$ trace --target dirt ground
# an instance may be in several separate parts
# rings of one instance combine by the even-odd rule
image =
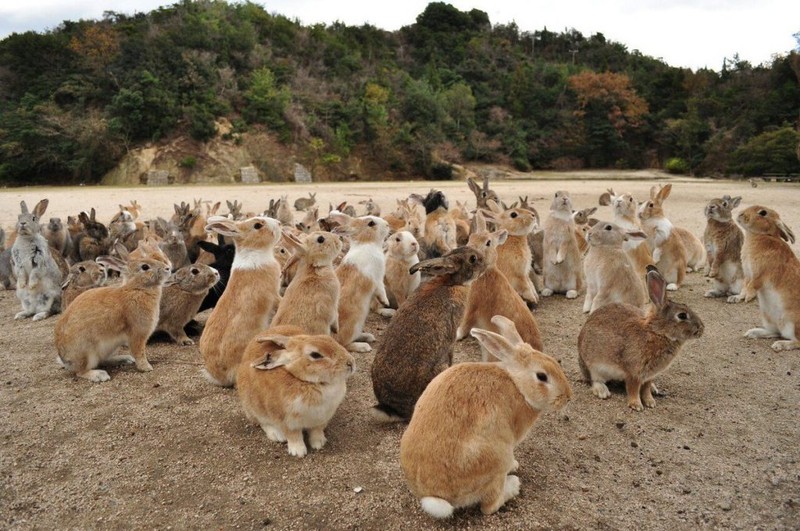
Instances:
[[[605,402],[594,397],[579,375],[576,340],[583,321],[582,299],[546,298],[536,312],[547,352],[560,360],[574,390],[574,399],[561,413],[542,416],[515,453],[520,463],[521,494],[495,515],[484,518],[476,508],[458,511],[452,520],[440,523],[426,516],[408,490],[399,467],[399,441],[405,425],[377,426],[367,414],[374,402],[369,375],[372,354],[356,354],[359,371],[351,378],[347,397],[327,429],[328,446],[299,460],[288,455],[285,446],[268,441],[262,430],[245,422],[235,391],[216,388],[201,378],[199,349],[158,342],[147,347],[154,372],[140,374],[132,367],[111,369],[112,381],[98,385],[72,377],[56,365],[53,338],[54,317],[41,322],[12,320],[19,306],[13,291],[0,291],[0,528],[141,528],[410,529],[471,528],[692,529],[697,528],[798,529],[800,520],[800,351],[773,353],[770,340],[744,340],[742,333],[760,323],[757,304],[737,305],[703,298],[707,283],[701,274],[692,274],[674,298],[691,306],[706,323],[705,336],[688,344],[657,385],[666,393],[654,409],[639,413],[627,409],[621,386]],[[359,201],[373,196],[387,212],[397,197],[427,192],[431,182],[165,188],[30,188],[0,190],[0,226],[8,228],[15,221],[20,198],[31,206],[43,196],[51,199],[47,216],[63,216],[94,206],[106,222],[120,204],[136,198],[145,208],[144,216],[170,216],[173,202],[195,198],[242,200],[246,211],[265,209],[268,199],[286,193],[291,201],[313,189],[325,210],[333,200]],[[704,202],[726,194],[743,196],[743,206],[759,203],[775,208],[791,228],[800,235],[800,184],[761,183],[756,189],[746,182],[677,180],[665,207],[673,222],[702,235]],[[643,199],[653,181],[572,180],[499,181],[494,186],[506,202],[526,194],[545,216],[554,190],[570,190],[576,208],[596,205],[598,195],[609,186]],[[464,183],[435,183],[452,201],[473,199]],[[478,347],[471,338],[457,345],[457,362],[479,359]],[[365,327],[380,339],[388,320],[373,314]],[[610,209],[601,206],[597,217],[610,220]]]

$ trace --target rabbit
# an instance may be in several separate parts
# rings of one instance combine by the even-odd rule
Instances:
[[[62,311],[65,311],[76,297],[82,293],[91,289],[103,286],[107,279],[107,270],[100,264],[93,261],[85,261],[74,264],[71,268],[67,279],[62,285]]]
[[[280,204],[277,210],[277,219],[283,226],[290,227],[294,227],[295,224],[293,214],[289,204],[287,195],[281,195]]]
[[[744,237],[742,230],[737,226],[732,217],[732,210],[740,205],[741,197],[732,198],[726,195],[721,198],[712,199],[704,210],[707,222],[703,238],[707,254],[707,276],[711,278],[714,287],[704,293],[704,297],[720,297],[729,296],[729,302],[737,302],[737,297],[742,291],[744,276],[742,267],[741,254]]]
[[[441,256],[455,248],[456,228],[454,220],[448,214],[448,200],[441,191],[431,189],[425,197],[418,194],[410,194],[409,199],[416,202],[424,207],[426,215],[424,229],[419,237],[415,234],[421,247],[426,253],[425,258],[429,258]]]
[[[60,312],[62,274],[46,239],[41,235],[39,221],[46,210],[49,202],[46,198],[35,205],[33,212],[29,212],[25,201],[20,202],[21,209],[16,226],[17,236],[11,248],[11,263],[13,274],[16,279],[16,295],[23,309],[15,315],[14,319],[21,319],[33,316],[35,322]]]
[[[481,188],[471,177],[467,178],[467,184],[475,196],[478,209],[484,209],[489,208],[487,202],[487,201],[491,200],[498,204],[501,203],[497,194],[494,190],[489,189],[489,178],[487,175],[483,180],[483,187]]]
[[[16,277],[14,276],[13,269],[11,262],[11,248],[0,251],[0,284],[6,290],[16,289]]]
[[[365,215],[380,216],[381,212],[380,206],[370,197],[368,200],[359,201],[359,204],[365,205]]]
[[[308,433],[309,446],[316,450],[322,449],[327,441],[324,431],[345,396],[347,379],[356,371],[355,359],[343,347],[327,335],[304,335],[301,329],[291,326],[276,326],[258,334],[246,347],[237,374],[237,390],[246,418],[260,425],[271,441],[288,443],[288,454],[303,458],[308,452],[304,439],[304,430]]]
[[[583,308],[583,313],[590,313],[610,303],[624,303],[639,307],[647,303],[643,283],[637,278],[637,273],[629,256],[623,249],[624,242],[634,238],[644,241],[647,237],[641,230],[627,231],[612,223],[598,220],[587,234],[589,250],[584,259],[584,271],[586,282],[586,295]]]
[[[137,220],[141,215],[143,209],[141,205],[135,200],[131,200],[127,206],[119,204],[120,209],[129,212],[134,220]]]
[[[392,317],[395,312],[419,286],[421,281],[421,274],[417,272],[411,275],[408,270],[419,262],[418,252],[419,248],[418,242],[409,231],[399,231],[390,236],[387,240],[385,245],[386,267],[384,278],[385,287],[390,307],[378,311],[382,316]]]
[[[496,265],[499,270],[525,302],[529,308],[534,308],[539,302],[538,294],[531,279],[532,261],[531,247],[528,242],[528,235],[536,228],[536,215],[533,211],[523,208],[514,208],[503,210],[493,201],[489,199],[488,204],[492,210],[482,210],[481,212],[496,223],[498,228],[505,229],[508,233],[505,243],[499,246]]]
[[[699,271],[705,268],[707,261],[707,254],[704,244],[701,239],[696,236],[689,230],[675,225],[674,230],[681,239],[686,250],[686,272],[692,272]]]
[[[684,280],[687,267],[687,252],[682,238],[673,230],[674,226],[664,215],[663,202],[670,194],[672,185],[668,184],[659,189],[651,188],[651,199],[641,205],[638,213],[642,229],[648,235],[648,244],[652,252],[652,256],[656,266],[668,282],[667,289],[671,291],[677,290]]]
[[[456,338],[460,340],[465,338],[472,328],[481,328],[497,332],[496,328],[492,323],[492,318],[497,315],[511,319],[525,342],[537,350],[542,350],[543,346],[539,329],[536,321],[522,299],[515,291],[503,273],[496,267],[497,255],[497,248],[504,243],[508,235],[505,229],[489,233],[482,214],[479,210],[476,214],[476,232],[470,236],[468,246],[483,252],[486,266],[485,271],[470,284],[468,301],[464,317],[457,331]],[[482,347],[482,361],[497,361]]]
[[[340,225],[336,232],[347,234],[350,243],[349,250],[335,271],[341,287],[338,311],[338,331],[334,337],[345,347],[356,352],[369,352],[373,348],[368,344],[375,341],[374,335],[361,333],[369,311],[371,301],[375,295],[383,306],[389,305],[383,281],[385,272],[385,258],[382,245],[389,232],[388,222],[374,215],[354,218],[343,213],[334,211],[328,216]]]
[[[138,370],[145,372],[153,370],[145,354],[145,346],[158,321],[162,286],[170,274],[170,265],[150,255],[135,258],[123,254],[122,258],[102,257],[105,263],[113,262],[115,266],[124,270],[126,281],[118,286],[99,287],[83,293],[72,302],[55,326],[55,342],[59,362],[63,367],[81,377],[97,383],[108,381],[110,377],[106,371],[97,368],[100,364],[134,362]],[[117,348],[125,345],[129,346],[131,355],[114,355]],[[145,243],[142,248],[145,252],[153,253],[153,245]]]
[[[64,257],[68,257],[72,255],[72,240],[69,232],[59,217],[52,217],[43,229],[42,234],[47,240],[50,247],[58,251]]]
[[[425,283],[399,308],[387,327],[375,355],[371,371],[373,390],[379,403],[371,409],[374,418],[382,422],[395,422],[410,418],[416,401],[430,381],[438,374],[451,365],[457,329],[463,318],[467,302],[470,282],[481,275],[487,266],[482,252],[468,247],[460,247],[441,257],[422,261],[411,268],[410,273],[421,272],[435,277]]]
[[[383,216],[384,220],[388,223],[392,232],[400,231],[405,229],[410,210],[408,202],[408,199],[402,200],[396,199],[397,206],[395,210]]]
[[[296,224],[296,228],[302,232],[307,234],[321,229],[318,221],[319,215],[319,208],[309,208],[300,222]]]
[[[629,232],[636,232],[642,230],[637,220],[637,210],[638,204],[633,196],[626,193],[617,196],[611,188],[608,192],[601,195],[600,204],[606,206],[611,205],[614,215],[613,222],[622,229]],[[644,281],[647,271],[647,266],[655,265],[650,249],[646,241],[634,238],[623,243],[623,249],[629,257],[635,269],[638,279],[641,279],[643,290],[645,287]]]
[[[232,238],[236,247],[228,283],[207,321],[199,342],[199,348],[204,360],[205,375],[210,382],[223,387],[233,386],[236,380],[236,371],[244,348],[255,334],[268,327],[280,301],[280,268],[274,256],[274,246],[281,237],[280,223],[275,218],[255,217],[240,221],[233,221],[221,216],[209,217],[207,230]]]
[[[788,244],[796,241],[792,231],[781,219],[777,212],[766,207],[756,205],[743,210],[737,217],[737,221],[744,231],[744,242],[742,250],[742,263],[746,281],[744,290],[738,297],[747,303],[757,296],[763,327],[748,330],[744,337],[753,338],[784,338],[773,343],[771,347],[776,351],[799,349],[798,333],[800,332],[800,261]]]
[[[572,215],[573,221],[575,225],[575,234],[581,256],[589,250],[589,245],[586,239],[586,235],[591,227],[589,224],[590,216],[597,211],[596,207],[595,207],[574,211]]]
[[[109,248],[109,233],[107,228],[100,222],[96,220],[96,213],[93,207],[88,215],[84,212],[79,213],[79,219],[83,226],[82,231],[74,242],[78,250],[79,261],[94,260],[99,256],[106,254]]]
[[[514,449],[526,436],[541,413],[559,410],[572,399],[572,389],[558,362],[527,344],[515,330],[513,322],[499,315],[490,320],[500,333],[475,328],[470,333],[501,363],[461,363],[442,372],[428,385],[418,401],[410,422],[400,441],[400,465],[410,489],[420,501],[422,509],[433,518],[449,518],[456,508],[479,504],[482,514],[492,514],[519,493],[520,479],[514,474],[520,466],[514,455]]]
[[[294,208],[298,211],[304,211],[308,212],[316,203],[316,193],[309,192],[309,198],[302,197],[295,200],[294,204]]]
[[[318,231],[310,234],[301,242],[288,234],[284,234],[284,241],[294,249],[293,260],[299,261],[298,271],[288,286],[273,318],[272,326],[290,325],[299,327],[305,334],[316,335],[327,335],[338,332],[338,323],[340,284],[332,263],[341,250],[341,243],[338,237],[329,232]]]
[[[217,243],[203,241],[198,243],[199,247],[206,252],[212,254],[214,258],[209,265],[217,271],[220,277],[217,283],[211,288],[206,296],[203,300],[198,311],[199,312],[215,307],[225,290],[229,280],[233,263],[235,258],[235,245],[224,243],[222,235],[217,234]]]
[[[108,227],[109,238],[112,242],[118,239],[125,239],[128,235],[137,232],[137,227],[133,215],[120,204],[120,209],[111,220]]]
[[[160,304],[159,318],[155,331],[162,331],[167,333],[177,344],[186,346],[195,344],[193,340],[188,337],[184,329],[196,315],[202,303],[209,291],[220,279],[219,273],[212,267],[201,264],[189,264],[178,269],[170,277],[163,289]]]
[[[235,200],[232,202],[226,200],[227,208],[228,206],[229,211],[226,217],[231,220],[236,221],[243,219],[242,208],[242,203]]]
[[[555,293],[565,293],[567,299],[575,299],[583,286],[583,280],[581,264],[581,255],[576,237],[576,230],[572,215],[572,204],[568,191],[557,191],[555,195],[550,208],[551,213],[544,225],[543,248],[543,278],[544,288],[541,293],[545,297],[550,296]]]
[[[162,241],[158,244],[161,249],[167,256],[170,260],[175,271],[189,264],[189,260],[185,237],[179,228],[173,224],[164,224],[165,235]]]
[[[667,300],[666,281],[655,267],[651,266],[646,279],[649,297],[653,304],[648,310],[626,304],[612,304],[604,306],[591,314],[583,326],[578,336],[579,366],[585,379],[591,381],[593,394],[604,400],[611,395],[605,383],[610,380],[621,380],[625,382],[629,408],[641,412],[644,406],[650,408],[655,407],[653,392],[657,392],[653,380],[670,366],[685,341],[702,337],[705,327],[700,317],[685,305]]]

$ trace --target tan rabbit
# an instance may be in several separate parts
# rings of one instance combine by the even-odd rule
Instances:
[[[421,277],[419,271],[413,274],[409,273],[410,268],[419,263],[418,253],[419,249],[418,243],[412,234],[407,231],[400,231],[390,236],[385,244],[386,267],[384,282],[390,307],[379,311],[381,315],[392,317],[395,312],[420,285]]]
[[[360,201],[359,200],[358,204],[365,205],[365,214],[363,215],[368,215],[380,217],[381,215],[381,209],[379,205],[370,197],[369,199]]]
[[[295,200],[294,206],[297,211],[304,211],[308,212],[316,203],[316,193],[309,192],[309,198],[302,197]]]
[[[105,370],[97,369],[98,365],[134,361],[139,371],[151,371],[152,367],[146,357],[145,346],[158,321],[160,299],[164,282],[169,278],[170,267],[159,260],[148,257],[139,258],[121,257],[117,265],[125,271],[126,282],[118,286],[100,287],[87,291],[75,299],[55,325],[55,344],[58,354],[58,361],[63,367],[79,376],[94,382],[107,382],[111,378]],[[123,345],[129,346],[132,355],[114,355],[116,350]]]
[[[230,277],[225,290],[208,319],[199,343],[204,362],[206,375],[212,383],[222,386],[233,386],[236,380],[236,370],[245,347],[254,335],[268,327],[280,301],[280,267],[274,257],[274,246],[281,237],[280,223],[273,218],[256,217],[236,222],[220,216],[208,218],[207,230],[232,238],[236,249]]]
[[[641,205],[638,214],[642,229],[648,235],[648,244],[651,250],[655,265],[667,281],[667,290],[674,291],[683,283],[687,267],[687,252],[682,239],[678,233],[673,230],[674,226],[665,216],[663,208],[663,202],[670,194],[672,185],[668,184],[659,189],[651,188],[651,199]]]
[[[400,442],[400,463],[411,492],[419,499],[423,510],[434,518],[449,518],[456,508],[479,504],[483,514],[492,514],[519,493],[520,481],[516,474],[519,464],[514,455],[514,449],[527,435],[540,414],[562,408],[572,397],[571,387],[563,371],[553,358],[534,349],[521,338],[510,320],[497,316],[491,320],[500,333],[474,328],[471,333],[501,363],[460,363],[439,374],[427,387],[417,403],[413,416]]]
[[[704,297],[720,297],[729,296],[728,302],[739,302],[737,297],[742,291],[744,280],[741,258],[741,254],[744,238],[742,230],[737,226],[732,217],[732,210],[740,205],[741,197],[725,197],[712,199],[705,208],[707,223],[704,233],[704,239],[708,260],[706,276],[711,277],[713,288],[705,292]]]
[[[503,273],[496,267],[497,255],[497,248],[503,244],[507,238],[507,231],[503,229],[492,233],[488,232],[482,213],[479,210],[476,214],[476,232],[470,236],[468,246],[483,252],[487,268],[477,279],[470,284],[468,301],[464,317],[457,331],[457,340],[465,338],[472,328],[480,328],[496,332],[497,328],[492,323],[492,318],[497,315],[511,319],[523,340],[537,350],[542,350],[542,340],[536,321],[522,299],[515,291]],[[482,348],[482,361],[496,361],[486,350]]]
[[[280,204],[277,210],[277,218],[283,226],[291,227],[295,226],[293,214],[289,204],[287,195],[282,195],[280,200]]]
[[[639,307],[647,303],[644,288],[630,259],[623,249],[624,242],[634,238],[644,241],[647,237],[640,229],[634,232],[627,231],[610,222],[598,221],[587,234],[589,250],[584,259],[584,271],[586,282],[586,296],[583,308],[584,313],[593,312],[603,306],[613,303],[624,303]]]
[[[101,287],[105,282],[107,278],[107,273],[105,268],[101,265],[93,261],[84,261],[73,265],[70,269],[67,280],[62,285],[62,310],[65,310],[75,299],[79,295],[84,292],[94,288]]]
[[[307,210],[300,222],[295,225],[297,229],[306,234],[320,230],[320,226],[318,221],[319,215],[319,210],[317,206],[315,208]]]
[[[586,239],[586,235],[591,227],[589,224],[590,216],[597,211],[597,207],[592,207],[573,212],[572,216],[575,227],[575,235],[579,250],[581,254],[585,254],[589,250],[589,245]]]
[[[363,331],[373,297],[377,298],[384,307],[389,305],[383,281],[385,270],[385,257],[383,253],[383,243],[389,232],[388,223],[381,218],[373,216],[353,218],[342,213],[334,212],[328,216],[340,224],[339,232],[347,235],[350,242],[349,250],[336,270],[341,287],[338,317],[339,330],[335,337],[343,346],[354,352],[369,352],[372,348],[369,343],[374,342],[376,337]]]
[[[262,332],[247,345],[237,375],[237,389],[246,418],[259,424],[271,441],[288,443],[288,451],[291,456],[304,457],[307,453],[303,432],[307,430],[310,447],[319,451],[327,442],[324,431],[346,394],[346,381],[355,371],[355,360],[343,347],[327,335],[303,335],[299,328],[290,326],[278,326]]]
[[[792,231],[780,218],[779,214],[773,210],[762,206],[751,206],[741,212],[737,217],[737,221],[744,230],[744,242],[742,250],[742,262],[746,281],[745,288],[740,296],[746,303],[757,296],[763,327],[748,330],[744,337],[753,338],[784,338],[771,344],[774,351],[791,350],[800,348],[798,333],[800,329],[800,261],[788,244],[796,241]]]
[[[60,253],[62,257],[70,257],[73,253],[73,243],[69,232],[59,217],[52,217],[46,226],[41,227],[43,235],[47,240],[51,248],[56,250]]]
[[[460,247],[441,257],[423,261],[411,268],[410,273],[421,272],[435,277],[424,284],[400,307],[389,323],[374,358],[371,371],[373,390],[378,401],[372,412],[375,418],[383,422],[394,422],[410,418],[416,401],[430,381],[438,374],[451,365],[457,328],[463,318],[468,296],[468,285],[485,270],[485,260],[482,252],[468,247]]]
[[[483,187],[481,188],[471,177],[467,178],[467,184],[475,196],[478,209],[484,208],[483,209],[489,208],[488,201],[493,201],[499,205],[500,201],[497,193],[489,188],[489,178],[487,175],[483,180]]]
[[[536,213],[526,208],[513,208],[502,210],[490,199],[488,203],[491,210],[481,210],[484,215],[495,222],[498,228],[506,230],[508,234],[505,242],[497,248],[497,269],[503,274],[514,289],[522,298],[530,309],[538,305],[539,297],[531,279],[532,261],[531,249],[528,241],[528,236],[536,226]]]
[[[285,233],[283,241],[295,251],[292,260],[299,262],[297,272],[285,292],[272,322],[272,326],[291,325],[299,327],[304,333],[314,335],[329,335],[338,331],[338,320],[340,284],[333,267],[333,262],[341,250],[340,239],[332,233],[319,231],[309,234],[303,242]]]
[[[201,264],[190,264],[179,269],[171,276],[163,289],[160,305],[159,320],[155,331],[165,331],[178,345],[195,345],[194,341],[188,337],[184,329],[189,322],[195,317],[203,301],[211,288],[219,281],[220,275],[214,268]]]
[[[543,251],[543,278],[544,288],[541,294],[546,297],[556,293],[565,293],[567,299],[575,299],[583,286],[583,280],[581,264],[581,255],[576,237],[576,230],[572,215],[572,204],[568,191],[557,191],[550,207],[551,212],[544,224]]]
[[[600,204],[612,206],[614,217],[613,222],[622,229],[629,232],[636,232],[641,230],[637,216],[638,203],[632,195],[626,193],[619,195],[615,195],[613,189],[609,189],[608,193],[604,193],[600,199]],[[637,274],[637,278],[641,279],[643,288],[645,287],[644,281],[648,266],[655,265],[650,249],[646,241],[638,239],[630,239],[623,243],[623,249],[631,260]]]
[[[605,382],[612,380],[625,382],[629,408],[642,412],[644,406],[651,408],[656,405],[652,394],[655,390],[653,380],[670,366],[685,341],[701,337],[704,331],[703,321],[685,305],[667,300],[666,281],[652,265],[647,275],[648,296],[654,305],[647,310],[627,304],[612,304],[604,306],[591,314],[582,328],[578,338],[579,365],[585,379],[591,381],[593,394],[602,400],[611,396]]]

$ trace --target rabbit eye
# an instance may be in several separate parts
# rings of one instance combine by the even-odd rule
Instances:
[[[519,216],[518,215],[516,212],[512,212],[510,215],[511,218],[515,218]]]
[[[82,266],[78,268],[79,272],[81,272],[81,273],[86,271],[85,267]]]
[[[767,215],[767,211],[765,210],[761,210],[758,212],[759,216],[765,217]]]
[[[263,226],[263,224],[261,223],[255,223],[254,225],[254,229],[258,230],[262,228]]]
[[[648,207],[652,207],[654,206],[653,202],[649,202],[648,205]]]
[[[144,264],[141,266],[141,270],[143,271],[147,271],[150,270],[150,266],[146,264]]]
[[[199,274],[199,270],[197,268],[193,268],[192,270],[191,268],[191,272],[194,276],[195,275]]]
[[[542,382],[547,383],[548,381],[548,377],[546,373],[541,372],[537,372],[536,375],[538,380]]]
[[[323,236],[319,236],[317,239],[317,243],[321,244],[324,243],[325,239]]]
[[[491,240],[488,240],[486,244],[487,247],[490,247],[491,245]]]
[[[312,359],[318,360],[323,358],[323,356],[318,352],[314,351],[309,354]]]
[[[682,321],[684,321],[688,319],[688,314],[685,312],[681,312],[677,314],[677,318]]]
[[[611,229],[613,228],[609,225],[606,225],[604,228],[604,230],[609,231],[613,230]]]
[[[477,261],[477,259],[476,255],[470,255],[469,262],[473,264]]]
[[[376,225],[375,221],[371,221],[373,220],[369,221],[368,226],[370,227],[374,227]]]
[[[402,238],[399,237],[395,238],[396,243],[397,242],[399,242],[402,240],[400,239]]]

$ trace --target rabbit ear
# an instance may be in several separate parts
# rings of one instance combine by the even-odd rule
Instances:
[[[36,217],[40,218],[45,212],[49,204],[49,199],[43,199],[38,202],[34,209],[33,213]]]
[[[511,361],[513,357],[512,355],[514,347],[510,341],[503,336],[496,333],[481,329],[473,328],[469,333],[478,340],[481,345],[491,354],[502,361]]]
[[[478,210],[475,215],[476,232],[483,232],[487,231],[486,220],[484,216],[480,210]]]
[[[328,217],[333,221],[344,227],[348,226],[352,222],[353,218],[350,216],[340,211],[335,211],[330,213]]]
[[[104,256],[100,256],[95,259],[96,263],[100,264],[106,267],[106,268],[114,270],[118,272],[123,272],[127,266],[126,262],[116,257],[105,255]]]
[[[129,253],[126,247],[121,243],[117,242],[114,246],[114,248],[116,252],[120,259],[127,261]]]
[[[239,230],[235,223],[228,219],[221,216],[213,216],[208,219],[205,228],[206,231],[212,231],[225,236],[236,237],[240,235]]]
[[[524,341],[519,334],[513,321],[502,315],[496,315],[491,318],[491,322],[496,326],[497,326],[500,333],[511,345],[515,346],[524,343]]]
[[[480,187],[474,181],[471,177],[467,179],[467,183],[470,190],[477,196],[479,196],[481,191]]]
[[[426,274],[435,276],[453,274],[458,269],[455,263],[447,257],[440,257],[422,261],[414,265],[409,269],[409,273],[413,275],[418,271],[422,272]]]
[[[508,235],[508,231],[504,229],[503,230],[497,231],[492,234],[494,239],[496,240],[496,244],[497,246],[502,245],[507,241]]]
[[[734,197],[729,200],[730,208],[732,209],[738,207],[741,202],[741,196],[736,196],[738,197]]]
[[[292,359],[287,350],[268,351],[264,356],[251,362],[251,367],[260,370],[271,370],[285,365]]]
[[[491,209],[492,212],[499,214],[503,212],[503,210],[494,200],[490,199],[486,201],[487,206]]]
[[[20,202],[21,213],[24,214],[28,214],[29,212],[28,208],[24,200]]]
[[[666,283],[664,279],[655,267],[649,265],[647,269],[646,281],[649,298],[658,309],[662,308],[666,303]]]
[[[644,232],[640,231],[629,231],[624,233],[626,241],[631,239],[636,240],[642,240],[647,238],[646,234]]]
[[[795,236],[790,228],[785,224],[784,224],[782,220],[778,219],[776,223],[781,238],[788,242],[793,243],[795,242]]]

